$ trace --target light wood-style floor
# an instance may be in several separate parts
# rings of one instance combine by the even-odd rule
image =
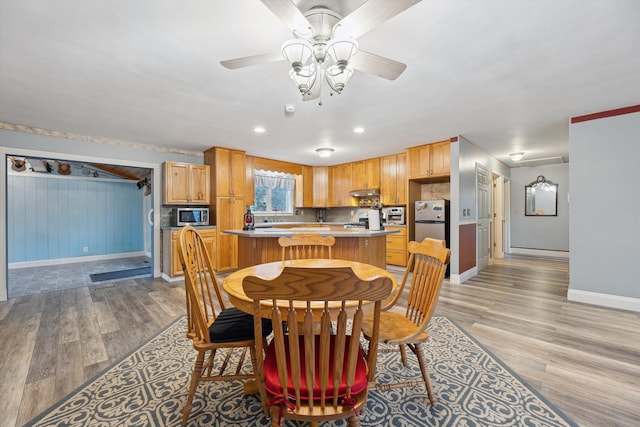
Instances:
[[[436,314],[448,316],[459,324],[556,405],[582,426],[640,426],[640,314],[567,302],[568,260],[522,256],[513,256],[498,261],[462,285],[443,284]],[[0,426],[20,426],[143,342],[184,312],[183,282],[167,283],[161,280],[144,278],[100,286],[85,287],[20,297],[0,304]]]

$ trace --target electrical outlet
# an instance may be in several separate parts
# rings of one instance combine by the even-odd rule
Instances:
[[[85,246],[84,248],[83,246],[83,252],[85,252],[85,253],[89,251],[89,248]]]

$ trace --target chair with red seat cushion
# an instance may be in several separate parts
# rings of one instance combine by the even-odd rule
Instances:
[[[262,323],[258,316],[265,311],[265,304],[269,304],[274,336],[266,351],[265,357],[257,360],[259,388],[264,411],[271,416],[273,425],[281,425],[282,419],[306,421],[315,426],[320,421],[348,418],[351,426],[359,425],[359,417],[365,406],[369,384],[373,379],[371,375],[375,370],[377,351],[376,333],[382,300],[390,294],[393,284],[389,277],[358,278],[350,267],[313,268],[286,266],[278,277],[270,280],[249,276],[243,280],[244,293],[253,300],[256,335],[261,332]],[[373,332],[366,358],[360,346],[360,336],[365,303],[373,306],[370,312],[373,317]],[[256,341],[257,354],[262,355],[262,341]],[[285,321],[289,328],[280,327]]]

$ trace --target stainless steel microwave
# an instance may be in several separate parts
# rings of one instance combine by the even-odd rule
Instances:
[[[203,225],[209,225],[209,208],[174,208],[171,218],[172,222],[171,226],[183,226],[190,225],[194,226]]]

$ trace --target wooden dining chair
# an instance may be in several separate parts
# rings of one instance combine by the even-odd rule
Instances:
[[[202,238],[196,229],[190,226],[184,226],[179,235],[179,254],[185,278],[187,317],[187,335],[192,341],[194,349],[198,352],[191,380],[188,397],[183,414],[182,424],[186,424],[190,414],[194,397],[199,383],[211,381],[228,381],[238,379],[255,380],[256,362],[253,316],[234,307],[227,307],[224,301],[213,269],[212,256],[208,251]],[[254,372],[248,373],[242,370],[248,349]],[[231,355],[235,349],[240,355],[235,370],[231,370]],[[266,337],[271,331],[271,323],[267,320],[262,326],[262,336]],[[219,349],[227,349],[225,356],[215,359]]]
[[[317,258],[332,259],[332,248],[336,242],[334,236],[322,236],[318,233],[295,233],[291,236],[282,236],[277,240],[282,249],[282,260],[299,259],[308,259]]]
[[[271,280],[250,276],[243,279],[244,293],[253,300],[255,331],[260,334],[261,324],[258,317],[267,308],[274,326],[274,337],[266,350],[266,356],[257,360],[259,388],[264,413],[270,415],[273,425],[281,425],[283,419],[305,421],[317,426],[319,421],[348,418],[350,426],[360,426],[359,417],[365,406],[369,385],[373,379],[370,374],[375,371],[378,327],[382,300],[390,295],[393,284],[389,277],[358,278],[350,267],[317,268],[297,267],[285,267],[279,276]],[[369,350],[365,359],[360,343],[364,303],[373,303]],[[259,340],[256,344],[258,354],[263,355],[262,344]],[[277,324],[288,323],[288,333]]]
[[[417,358],[429,400],[432,406],[436,403],[434,394],[429,379],[426,361],[421,347],[428,339],[427,327],[435,307],[447,265],[450,258],[450,250],[446,248],[445,241],[427,238],[419,243],[414,241],[409,242],[408,249],[410,257],[400,285],[393,297],[382,309],[379,336],[380,342],[386,344],[398,344],[400,348],[401,358],[403,366],[407,365],[406,347],[410,348]],[[404,288],[411,271],[411,283],[404,313],[391,310],[402,296]],[[363,324],[363,334],[368,340],[375,332],[375,319],[371,317],[366,317]],[[386,389],[404,386],[403,382],[395,384],[386,384],[380,387]]]

